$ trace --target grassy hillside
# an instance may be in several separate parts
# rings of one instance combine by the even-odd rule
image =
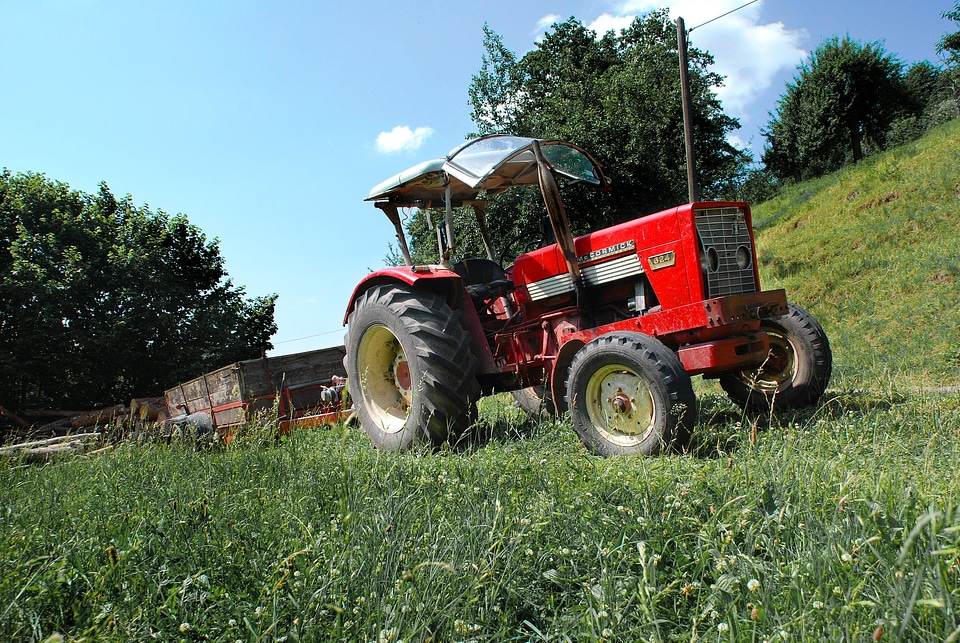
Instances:
[[[815,313],[831,339],[835,360],[835,385],[872,387],[891,383],[922,387],[960,384],[960,120],[954,120],[915,142],[872,157],[857,166],[794,187],[754,210],[761,273],[765,287],[785,287],[789,297]]]

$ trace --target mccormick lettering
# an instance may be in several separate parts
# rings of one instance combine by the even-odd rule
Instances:
[[[635,250],[636,246],[635,241],[630,240],[582,255],[577,257],[578,263],[587,263],[613,255]]]

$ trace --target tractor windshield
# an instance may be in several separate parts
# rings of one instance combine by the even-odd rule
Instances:
[[[509,136],[491,136],[471,141],[451,152],[443,166],[444,170],[474,188],[481,187],[488,190],[538,182],[536,158],[531,148],[534,139]],[[563,141],[539,141],[544,156],[557,174],[572,180],[589,182],[595,185],[602,185],[602,175],[597,164],[583,151]]]
[[[492,135],[469,141],[455,149],[445,158],[421,163],[375,186],[367,198],[386,214],[394,226],[406,264],[412,265],[398,208],[414,207],[423,209],[440,208],[444,209],[444,224],[437,227],[441,263],[445,266],[455,250],[452,208],[470,204],[475,211],[480,232],[488,258],[493,261],[494,255],[484,222],[486,199],[515,186],[540,185],[554,232],[565,256],[573,256],[573,242],[559,196],[557,179],[588,183],[605,190],[608,186],[600,166],[587,152],[569,142],[500,135]],[[576,272],[576,265],[572,262],[570,270]]]
[[[558,178],[590,183],[601,188],[606,188],[606,181],[598,164],[588,153],[568,142],[499,135],[493,135],[471,140],[456,148],[445,158],[419,164],[374,187],[367,200],[376,201],[388,200],[401,205],[419,205],[425,202],[439,203],[448,197],[456,203],[477,199],[480,190],[495,194],[514,186],[538,184],[538,168],[532,145],[537,140],[545,158]]]

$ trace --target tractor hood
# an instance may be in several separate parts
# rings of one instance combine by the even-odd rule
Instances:
[[[375,186],[366,201],[388,201],[398,206],[430,207],[431,202],[436,207],[449,198],[454,206],[477,199],[480,192],[493,195],[515,186],[538,184],[538,165],[533,146],[538,143],[544,157],[555,175],[573,181],[590,183],[602,189],[607,189],[607,182],[598,163],[584,150],[568,142],[501,135],[492,135],[468,141],[450,152],[447,157],[421,163]]]

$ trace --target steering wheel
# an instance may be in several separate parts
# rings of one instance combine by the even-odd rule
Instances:
[[[512,265],[520,254],[524,254],[542,247],[543,238],[538,236],[536,239],[528,239],[532,234],[528,231],[521,231],[513,236],[503,248],[499,258],[499,264],[505,269]],[[520,249],[520,252],[515,252],[516,249]]]

